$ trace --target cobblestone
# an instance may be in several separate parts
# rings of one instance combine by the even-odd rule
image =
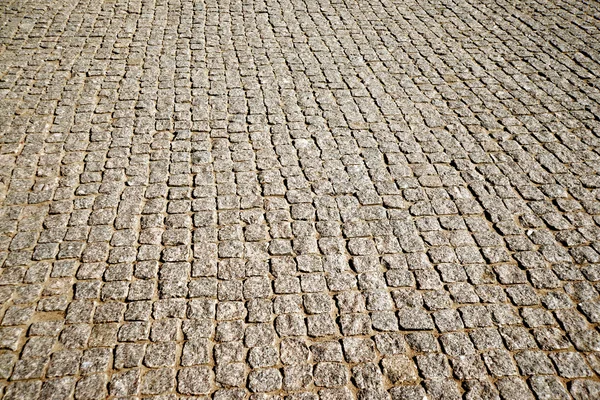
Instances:
[[[0,399],[92,399],[109,398],[251,400],[596,399],[600,398],[600,70],[598,4],[578,1],[432,0],[389,1],[271,0],[155,0],[65,1],[0,0]]]

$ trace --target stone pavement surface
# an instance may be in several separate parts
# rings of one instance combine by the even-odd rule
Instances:
[[[4,399],[178,399],[251,400],[600,399],[600,5],[597,1],[408,0],[0,0],[0,396]]]

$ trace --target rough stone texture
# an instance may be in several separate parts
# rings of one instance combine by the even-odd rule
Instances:
[[[395,1],[269,0],[157,0],[63,1],[1,0],[0,5],[0,399],[179,399],[251,400],[600,399],[600,70],[598,4],[592,1],[420,0]]]

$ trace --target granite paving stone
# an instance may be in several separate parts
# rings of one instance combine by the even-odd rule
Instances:
[[[597,1],[508,0],[0,0],[0,399],[313,400],[562,399],[595,400],[600,398],[600,6]]]

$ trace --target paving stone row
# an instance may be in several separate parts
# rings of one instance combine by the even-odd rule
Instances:
[[[181,399],[248,400],[600,399],[600,6],[594,1],[420,0],[1,0],[0,5],[0,399]]]

